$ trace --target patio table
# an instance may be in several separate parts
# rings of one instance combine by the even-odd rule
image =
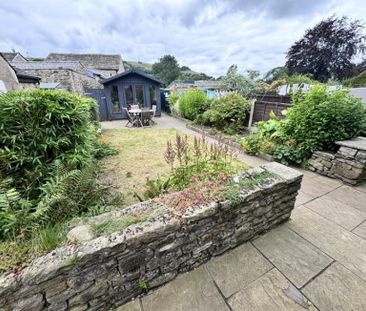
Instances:
[[[132,124],[132,126],[137,126],[137,128],[140,124],[143,128],[143,126],[141,122],[141,115],[142,111],[150,111],[148,112],[153,113],[153,109],[146,110],[138,109],[131,109],[130,108],[129,113],[135,117],[135,121]]]

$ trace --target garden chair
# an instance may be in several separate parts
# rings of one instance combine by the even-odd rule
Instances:
[[[137,104],[133,104],[132,106],[131,104],[131,109],[140,109],[139,105]]]
[[[132,127],[136,121],[135,117],[130,114],[127,108],[123,108],[123,110],[126,114],[128,122],[127,121],[126,127]]]
[[[152,111],[150,111],[151,117],[151,123],[156,124],[157,124],[155,120],[154,120],[156,113],[156,105],[152,105]]]
[[[151,114],[150,110],[142,110],[141,115],[141,120],[140,120],[142,124],[140,124],[144,127],[147,126],[145,127],[149,127],[151,126],[150,121],[151,123]]]

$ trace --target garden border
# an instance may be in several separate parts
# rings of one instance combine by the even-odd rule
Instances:
[[[12,310],[69,310],[75,308],[79,310],[105,310],[120,305],[141,294],[147,289],[159,286],[175,278],[177,274],[191,270],[210,259],[247,241],[289,219],[295,204],[296,196],[301,185],[302,173],[278,163],[272,162],[249,170],[241,176],[245,178],[250,178],[266,172],[266,177],[252,184],[243,185],[237,198],[233,201],[216,202],[195,208],[190,208],[178,217],[172,212],[162,214],[142,223],[132,225],[123,230],[76,245],[63,246],[42,257],[37,258],[26,268],[18,274],[11,272],[0,275],[0,309],[5,311]],[[152,200],[138,204],[150,205]]]

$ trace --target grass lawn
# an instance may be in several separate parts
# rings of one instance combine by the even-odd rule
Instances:
[[[111,144],[119,153],[114,156],[108,157],[102,160],[102,171],[99,178],[105,183],[112,186],[114,190],[125,194],[125,206],[139,201],[134,195],[135,192],[142,197],[147,178],[154,179],[158,176],[161,176],[170,172],[170,168],[163,158],[167,140],[174,140],[177,132],[175,129],[157,129],[150,128],[148,129],[115,129],[103,131],[103,141]]]

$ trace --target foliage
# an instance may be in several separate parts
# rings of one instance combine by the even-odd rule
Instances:
[[[315,150],[333,150],[335,147],[335,141],[349,139],[358,136],[365,125],[365,111],[360,99],[356,98],[349,94],[347,90],[339,90],[332,93],[327,92],[326,87],[321,85],[316,85],[308,93],[295,95],[292,100],[293,106],[287,111],[287,122],[285,122],[283,128],[285,135],[295,140],[299,151],[305,159],[310,156]]]
[[[90,164],[94,157],[97,138],[95,125],[91,120],[91,111],[95,105],[93,100],[81,97],[67,92],[50,90],[32,90],[11,92],[0,95],[0,129],[2,134],[0,140],[0,167],[3,167],[2,176],[16,176],[17,186],[31,199],[36,199],[39,194],[39,188],[52,173],[49,168],[55,160],[59,160],[77,168],[85,167]]]
[[[175,92],[173,93],[172,93],[169,95],[168,102],[170,106],[174,106],[172,105],[176,104],[179,99],[179,95]]]
[[[313,84],[317,83],[317,82],[313,80],[309,74],[293,74],[295,75],[291,75],[286,78],[286,83],[291,85],[296,84],[304,84],[304,83],[312,85]]]
[[[304,94],[300,93],[294,94],[292,100],[293,106],[287,110],[285,120],[278,120],[273,114],[269,121],[258,123],[258,132],[244,139],[243,146],[244,150],[249,153],[255,154],[259,152],[268,152],[274,156],[274,158],[284,163],[295,163],[299,164],[309,158],[314,151],[319,150],[335,150],[335,141],[349,139],[356,137],[365,129],[366,121],[365,110],[360,99],[354,97],[346,90],[340,90],[330,93],[327,91],[326,86],[318,84],[314,86],[309,92]]]
[[[351,87],[366,87],[366,71],[363,71],[363,72],[356,76],[349,79],[347,79],[342,82],[343,85]]]
[[[210,80],[214,79],[213,77],[201,72],[202,73],[195,72],[191,70],[188,67],[184,66],[181,69],[181,71],[178,78],[181,80],[195,80],[193,81],[202,80]],[[184,69],[184,68],[188,68],[188,69]]]
[[[165,161],[171,166],[171,173],[164,179],[159,178],[154,181],[148,180],[147,187],[147,197],[151,198],[174,191],[180,191],[187,187],[194,181],[198,182],[213,181],[223,175],[228,176],[233,174],[239,170],[245,170],[246,166],[235,161],[232,153],[227,146],[219,142],[215,144],[209,145],[206,141],[205,137],[199,138],[195,137],[193,143],[189,143],[188,138],[177,134],[174,142],[168,141],[164,155]]]
[[[97,159],[101,159],[106,157],[111,156],[118,154],[118,151],[110,145],[106,143],[101,142],[97,142],[95,145],[95,158]]]
[[[236,92],[232,92],[227,94],[212,101],[209,109],[203,113],[201,117],[197,121],[203,124],[213,126],[221,130],[223,130],[229,133],[236,133],[241,132],[244,128],[244,121],[246,120],[248,111],[250,110],[251,102],[247,100],[238,93]]]
[[[158,62],[154,63],[152,66],[152,73],[163,81],[164,85],[166,86],[176,79],[177,79],[180,73],[180,68],[177,61],[175,57],[171,55],[164,55],[164,56],[160,58]]]
[[[264,76],[264,81],[268,82],[266,83],[271,83],[277,80],[279,80],[286,79],[288,76],[288,69],[284,66],[280,66],[282,67],[276,67],[268,71]]]
[[[182,93],[179,99],[179,106],[181,114],[186,119],[193,120],[207,110],[208,106],[208,100],[206,96],[203,91],[196,89],[192,88]]]
[[[222,77],[223,82],[227,88],[235,90],[241,95],[246,98],[252,97],[259,93],[263,93],[263,90],[255,80],[248,77],[245,77],[239,74],[237,65],[231,65],[227,72],[226,76]]]
[[[342,79],[350,76],[353,68],[352,59],[360,53],[363,54],[366,47],[364,43],[366,36],[362,34],[363,26],[359,20],[350,20],[346,17],[337,18],[333,16],[318,23],[314,28],[307,30],[303,38],[292,45],[287,54],[287,61],[286,66],[291,74],[297,73],[302,74],[312,74],[315,80],[324,82],[331,78]]]

